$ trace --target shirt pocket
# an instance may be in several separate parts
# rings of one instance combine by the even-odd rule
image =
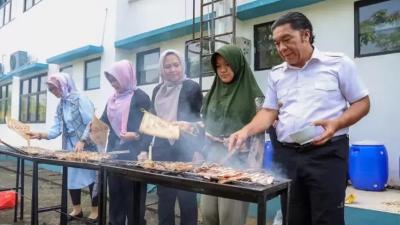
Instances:
[[[314,84],[314,88],[317,90],[321,91],[325,91],[329,92],[330,91],[334,91],[338,90],[338,83],[333,81],[318,81]]]
[[[322,104],[327,102],[325,101],[330,101],[337,98],[339,96],[337,96],[339,92],[339,87],[338,83],[332,80],[325,80],[321,81],[316,81],[314,84],[314,97],[313,97],[316,101],[321,103]]]

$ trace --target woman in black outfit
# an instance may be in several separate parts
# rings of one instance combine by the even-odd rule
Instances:
[[[143,91],[136,88],[136,77],[132,66],[130,62],[126,60],[122,60],[113,64],[110,69],[105,71],[105,76],[115,90],[115,92],[109,99],[101,119],[104,122],[110,127],[110,131],[108,141],[107,152],[122,150],[129,150],[128,154],[118,154],[118,159],[129,160],[136,160],[139,158],[146,158],[148,147],[151,141],[151,137],[137,133],[143,116],[141,109],[150,110],[151,104],[149,96]],[[134,182],[124,178],[110,175],[108,178],[109,190],[109,225],[125,225],[127,220],[129,225],[133,225],[133,202],[135,198],[140,198],[141,203],[140,212],[140,225],[146,225],[144,217],[145,212],[146,184],[140,182],[141,196],[134,196]]]
[[[153,91],[152,98],[154,105],[154,113],[158,116],[168,121],[178,121],[177,123],[197,122],[200,121],[200,110],[202,102],[202,95],[200,87],[197,83],[191,80],[187,79],[184,73],[184,63],[182,58],[178,52],[173,50],[167,50],[160,56],[160,71],[162,83],[155,87]],[[158,205],[158,213],[159,225],[175,225],[175,205],[176,199],[178,199],[182,225],[192,225],[197,224],[197,204],[196,193],[179,190],[158,185],[157,192],[159,200]],[[201,143],[196,143],[200,138],[181,132],[181,136],[179,140],[172,140],[159,138],[155,138],[153,148],[153,160],[168,161],[177,161],[188,162],[192,161],[195,153],[201,150]]]

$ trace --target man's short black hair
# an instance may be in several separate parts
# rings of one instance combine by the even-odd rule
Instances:
[[[310,44],[313,44],[314,42],[315,37],[313,33],[313,28],[311,23],[307,17],[303,14],[299,12],[290,12],[281,16],[273,23],[271,27],[272,31],[277,27],[282,25],[289,24],[291,25],[292,29],[297,30],[309,30],[310,32]]]

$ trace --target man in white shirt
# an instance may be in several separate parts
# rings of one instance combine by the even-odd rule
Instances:
[[[229,143],[229,149],[239,148],[248,137],[267,129],[277,120],[276,130],[278,142],[275,147],[277,161],[283,168],[288,178],[292,179],[289,208],[289,225],[296,225],[344,225],[344,203],[346,184],[349,141],[347,135],[349,127],[358,121],[369,112],[370,104],[367,90],[358,75],[353,61],[342,53],[323,53],[313,46],[314,37],[311,23],[305,15],[293,11],[282,16],[272,25],[273,37],[277,49],[284,62],[273,68],[269,77],[266,90],[266,97],[263,108],[256,115],[251,122],[230,136]],[[305,143],[296,139],[292,134],[314,125],[322,130],[317,136]]]

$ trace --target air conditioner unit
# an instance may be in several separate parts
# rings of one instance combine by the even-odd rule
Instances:
[[[10,60],[10,66],[11,70],[14,70],[28,63],[28,56],[27,52],[23,51],[18,51],[12,54],[11,53]]]
[[[4,66],[1,62],[0,64],[0,75],[3,75],[4,73]]]

